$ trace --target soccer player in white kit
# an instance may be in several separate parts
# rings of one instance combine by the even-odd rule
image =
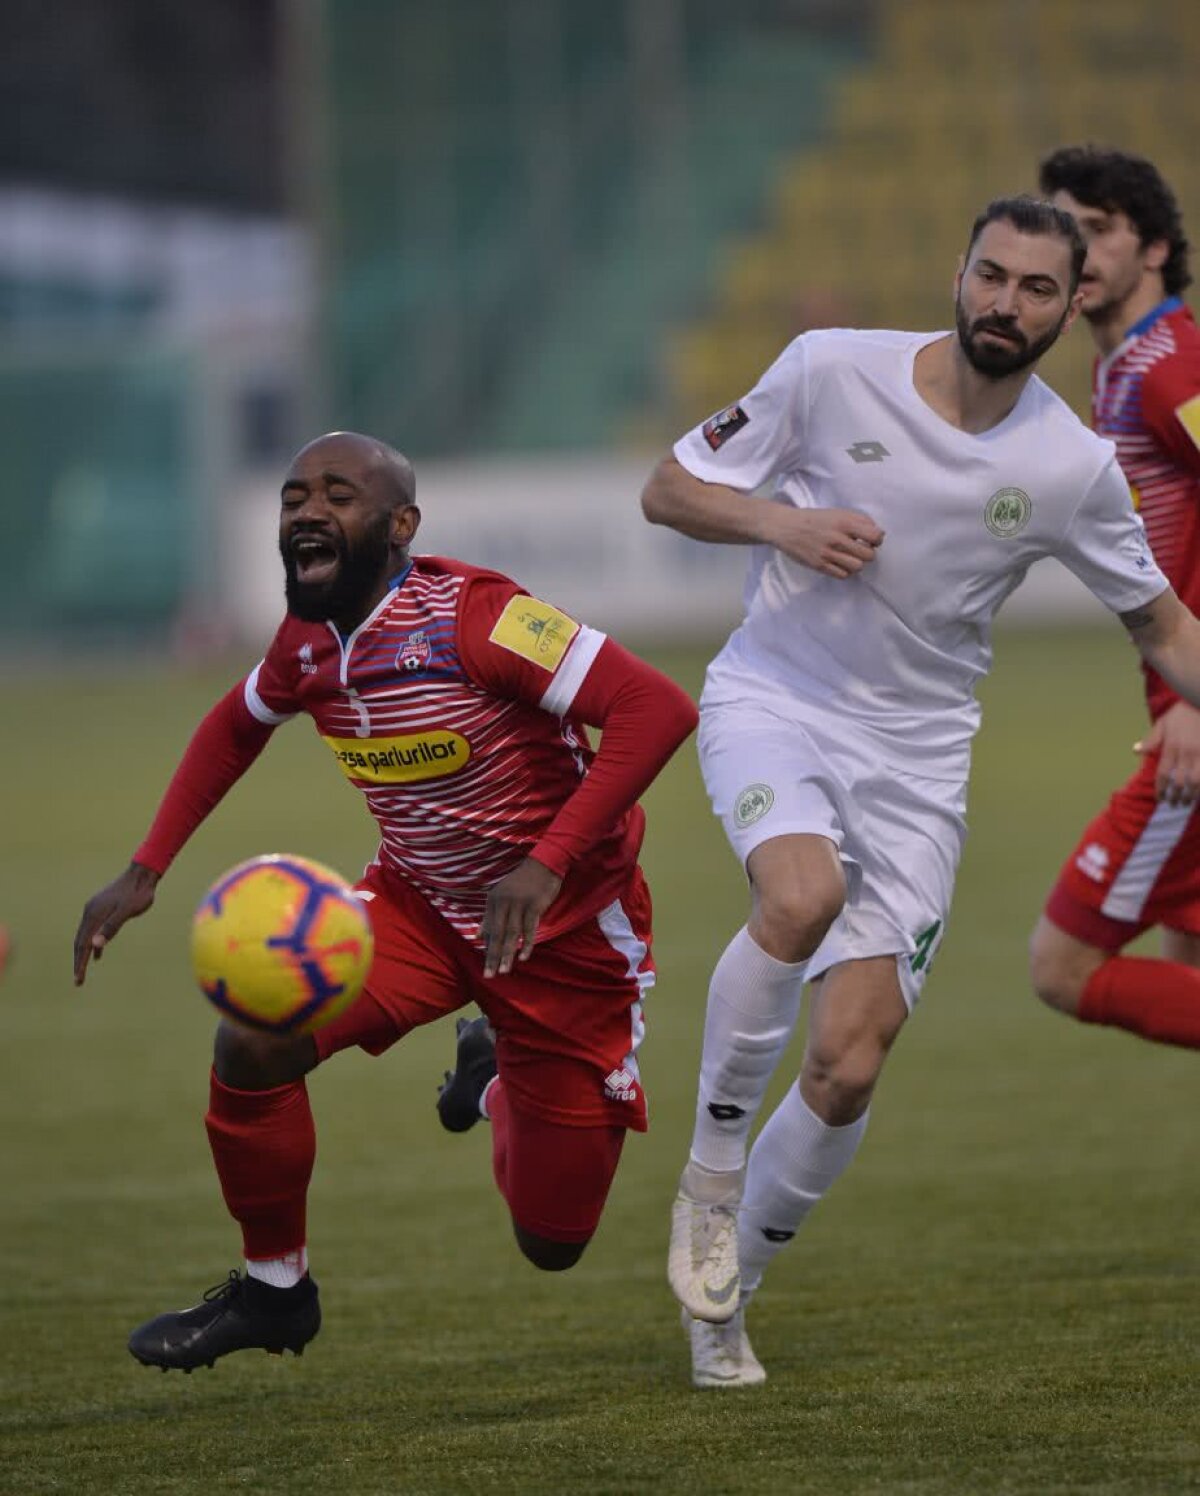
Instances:
[[[1111,443],[1094,435],[1033,372],[1037,361],[1077,316],[1085,246],[1071,217],[1032,197],[994,201],[976,220],[955,280],[956,332],[814,331],[794,340],[746,397],[683,437],[650,478],[642,499],[647,518],[704,541],[752,544],[745,619],[710,666],[702,698],[699,750],[706,787],[750,882],[751,913],[718,961],[709,990],[694,1137],[673,1212],[668,1278],[684,1309],[696,1386],[750,1385],[765,1378],[745,1333],[744,1308],[768,1264],[854,1157],[865,1132],[871,1095],[887,1053],[918,997],[944,932],[961,848],[971,739],[980,720],[974,687],[991,665],[990,621],[1036,559],[1054,554],[1124,621],[1145,658],[1188,700],[1200,705],[1200,627],[1153,562]],[[807,1041],[799,1078],[747,1151],[750,1132],[769,1080],[796,1026],[803,983],[811,983]]]

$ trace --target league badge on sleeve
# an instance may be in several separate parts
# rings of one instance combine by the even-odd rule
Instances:
[[[709,418],[701,427],[702,436],[713,451],[717,451],[727,441],[749,423],[749,417],[739,404],[734,404]]]
[[[1195,446],[1200,447],[1200,396],[1194,396],[1179,405],[1174,412],[1177,419]]]
[[[490,633],[489,641],[528,660],[550,673],[557,669],[569,645],[579,630],[579,624],[550,604],[532,596],[517,594],[509,600]]]

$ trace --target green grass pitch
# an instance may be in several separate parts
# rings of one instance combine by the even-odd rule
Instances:
[[[79,993],[70,986],[69,943],[84,897],[118,871],[139,838],[189,729],[226,677],[121,673],[102,663],[50,678],[9,674],[0,758],[3,805],[0,916],[14,931],[17,955],[0,990],[5,1052],[0,1104],[0,1493],[554,1493],[1172,1493],[1200,1488],[1198,1337],[1200,1057],[1073,1024],[1039,1008],[1026,990],[1024,940],[1047,885],[1086,819],[1128,770],[1142,718],[1133,655],[1115,626],[1106,631],[1002,635],[976,757],[968,846],[947,938],[920,1008],[888,1064],[863,1154],[769,1277],[749,1324],[771,1380],[756,1392],[694,1393],[664,1267],[667,1211],[688,1138],[707,974],[745,907],[740,875],[706,806],[690,744],[650,793],[646,865],[656,900],[659,976],[642,1057],[652,1103],[652,1133],[631,1139],[600,1234],[574,1273],[541,1276],[518,1256],[490,1179],[485,1128],[454,1138],[437,1129],[433,1089],[453,1047],[449,1023],[416,1035],[378,1062],[347,1054],[311,1080],[320,1149],[310,1211],[312,1267],[322,1287],[326,1327],[302,1361],[245,1353],[188,1378],[141,1369],[124,1350],[128,1328],[156,1311],[192,1302],[239,1260],[201,1130],[212,1019],[186,971],[187,919],[206,882],[233,861],[264,850],[304,851],[352,873],[372,851],[371,823],[306,723],[285,729],[178,861],[151,916],[126,930]],[[654,651],[689,688],[699,686],[701,654]]]

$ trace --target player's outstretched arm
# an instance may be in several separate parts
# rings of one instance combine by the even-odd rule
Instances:
[[[674,682],[611,640],[605,640],[568,707],[573,718],[604,729],[598,752],[586,775],[523,862],[490,889],[482,929],[485,940],[485,975],[510,972],[514,959],[527,960],[534,948],[538,924],[554,900],[570,867],[581,859],[635,803],[673,753],[697,725],[698,713],[690,697]]]
[[[74,981],[77,986],[84,982],[89,961],[93,957],[99,961],[106,945],[129,919],[145,913],[153,903],[159,874],[134,862],[119,877],[87,901],[76,932],[74,943]]]
[[[86,902],[74,942],[74,984],[82,985],[92,955],[99,959],[104,948],[128,919],[144,913],[153,903],[155,887],[191,834],[257,757],[275,729],[253,718],[244,703],[241,683],[219,701],[199,725],[165,793],[150,830],[126,871]]]
[[[674,456],[659,462],[642,494],[642,511],[651,523],[664,525],[694,539],[719,543],[772,545],[794,560],[827,576],[842,579],[853,576],[872,560],[885,532],[865,514],[845,509],[800,509],[742,492],[726,485],[707,482],[689,473]]]

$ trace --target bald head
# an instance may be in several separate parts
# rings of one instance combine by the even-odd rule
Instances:
[[[293,457],[282,485],[280,542],[289,612],[308,621],[331,619],[344,633],[352,630],[382,598],[395,577],[408,565],[408,549],[420,522],[413,471],[407,457],[375,438],[352,432],[332,432],[311,441]]]
[[[371,487],[394,507],[415,504],[415,475],[409,458],[377,438],[356,432],[334,431],[323,435],[308,443],[297,452],[289,465],[289,470],[316,465],[336,470],[339,466],[351,470],[358,482]]]

